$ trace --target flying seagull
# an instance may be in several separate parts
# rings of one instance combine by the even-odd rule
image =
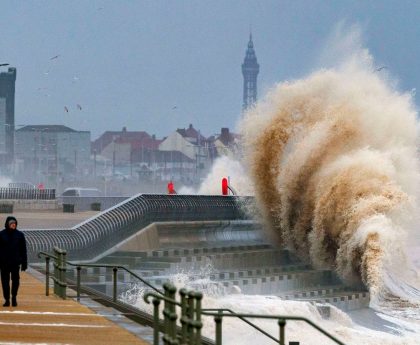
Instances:
[[[2,63],[1,65],[0,63],[0,67],[5,66],[9,66],[9,64],[7,63]]]
[[[67,107],[65,105],[64,108],[65,112],[67,112],[68,114],[69,111]]]
[[[389,68],[386,66],[382,66],[376,69],[377,72],[378,70],[378,72],[384,69],[385,69]]]
[[[52,60],[57,59],[60,55],[57,55],[51,58],[49,59]]]
[[[81,105],[77,104],[77,106],[78,110],[82,110],[82,109]]]

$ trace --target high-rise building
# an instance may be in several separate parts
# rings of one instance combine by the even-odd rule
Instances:
[[[22,173],[20,177],[35,184],[42,182],[48,186],[53,186],[57,185],[59,180],[70,176],[75,179],[84,177],[88,174],[91,167],[90,156],[91,148],[90,135],[90,131],[78,131],[62,125],[27,125],[15,131],[16,139],[15,144],[16,146],[15,159],[21,166]]]
[[[15,117],[14,113],[15,99],[16,68],[9,68],[7,72],[1,72],[0,75],[0,166],[3,170],[6,164],[10,164],[13,160],[14,154],[14,135]]]
[[[254,49],[252,38],[252,34],[251,32],[244,62],[242,65],[242,73],[244,78],[243,95],[243,110],[247,109],[253,104],[257,101],[257,76],[259,72],[259,65],[257,62],[257,58]]]

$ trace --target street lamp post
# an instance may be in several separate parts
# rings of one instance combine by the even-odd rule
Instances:
[[[96,158],[97,152],[95,148],[93,152],[94,156],[94,177],[96,181],[96,175],[97,177],[96,170]]]
[[[133,150],[134,149],[130,148],[130,175],[131,179],[133,175]]]
[[[77,150],[74,150],[74,170],[75,178],[77,178]]]
[[[116,158],[115,141],[116,140],[113,140],[113,144],[112,161],[112,177],[116,176],[115,175],[115,170]]]

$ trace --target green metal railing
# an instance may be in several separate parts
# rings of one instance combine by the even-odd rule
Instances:
[[[67,278],[66,280],[67,265],[75,267],[77,272],[76,281],[76,295],[77,301],[80,301],[81,287],[81,270],[83,267],[88,268],[112,268],[113,274],[113,301],[116,302],[118,294],[118,285],[117,274],[119,269],[125,271],[159,294],[163,294],[163,292],[127,268],[123,266],[99,264],[83,264],[66,261],[66,251],[56,247],[54,249],[54,255],[46,252],[39,252],[37,257],[45,257],[46,263],[45,274],[46,272],[46,296],[48,296],[50,288],[49,283],[50,277],[54,283],[54,294],[66,300]],[[54,259],[54,275],[51,277],[50,268],[50,259]]]
[[[154,324],[158,325],[160,321],[159,314],[160,304],[162,300],[164,304],[163,314],[164,318],[163,336],[162,339],[164,344],[177,345],[202,345],[201,335],[202,321],[202,316],[213,316],[215,324],[215,345],[222,345],[222,322],[224,317],[234,317],[243,321],[278,344],[285,345],[285,335],[286,321],[301,321],[305,322],[336,343],[340,345],[345,345],[345,344],[307,318],[296,316],[275,315],[245,314],[236,313],[229,309],[202,309],[201,302],[203,296],[200,292],[190,291],[183,289],[179,290],[180,301],[176,301],[176,288],[168,283],[164,283],[164,295],[158,294],[151,292],[145,294],[144,299],[146,303],[150,303],[151,297],[154,308]],[[268,319],[277,320],[279,328],[279,337],[277,338],[271,335],[245,318],[262,319]],[[154,340],[153,345],[159,345],[159,332],[158,327],[154,327]],[[176,332],[178,315],[175,307],[179,307],[181,312],[180,316],[181,332]],[[288,344],[300,344],[297,342],[291,342]]]
[[[164,315],[163,326],[163,334],[162,339],[164,344],[178,345],[182,344],[189,345],[202,345],[201,329],[203,325],[201,319],[201,301],[203,297],[202,293],[193,291],[188,291],[182,288],[179,292],[181,298],[179,302],[176,299],[176,287],[168,283],[164,283],[164,296],[151,292],[144,294],[144,301],[149,304],[151,296],[154,309],[153,313],[154,319],[154,336],[153,345],[159,345],[159,328],[160,318],[159,310],[161,301],[164,301],[163,317]],[[177,323],[178,315],[175,308],[180,306],[181,310],[180,324],[181,322],[181,331],[177,333]]]
[[[54,293],[64,299],[66,298],[67,281],[66,276],[66,264],[77,268],[76,297],[80,302],[81,282],[81,267],[113,268],[113,302],[117,302],[117,273],[119,269],[124,270],[154,291],[146,292],[143,299],[148,305],[151,301],[153,305],[153,320],[154,336],[153,345],[160,345],[160,333],[162,333],[162,340],[164,345],[200,345],[210,342],[202,337],[201,330],[203,326],[202,316],[213,316],[215,324],[215,345],[222,345],[222,323],[224,317],[235,317],[246,323],[277,344],[285,345],[285,330],[287,321],[304,321],[337,344],[341,345],[345,344],[307,318],[296,316],[249,314],[237,313],[229,309],[202,309],[202,292],[188,291],[183,288],[179,290],[179,301],[176,297],[177,288],[169,283],[164,283],[163,292],[124,266],[73,263],[66,261],[66,251],[59,248],[54,248],[54,255],[44,252],[39,252],[37,256],[46,258],[46,295],[49,296],[49,277],[54,281]],[[279,338],[275,337],[246,318],[277,320],[279,328]],[[52,277],[50,271],[50,259],[54,259],[54,273]],[[160,318],[160,307],[161,301],[165,304],[162,312],[163,322]],[[290,342],[289,345],[298,345],[298,342]],[[180,316],[178,320],[177,306],[180,310]],[[179,319],[180,327],[176,323]]]

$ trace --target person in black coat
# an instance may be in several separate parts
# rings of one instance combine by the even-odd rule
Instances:
[[[10,277],[12,281],[12,287],[11,291],[12,299],[12,306],[17,306],[17,299],[16,299],[19,286],[19,282],[20,278],[19,274],[19,270],[25,271],[27,268],[27,257],[26,242],[24,234],[21,231],[17,230],[17,222],[16,218],[10,216],[6,218],[5,229],[0,232],[0,261],[1,279],[4,299],[5,299],[4,307],[10,306]]]

